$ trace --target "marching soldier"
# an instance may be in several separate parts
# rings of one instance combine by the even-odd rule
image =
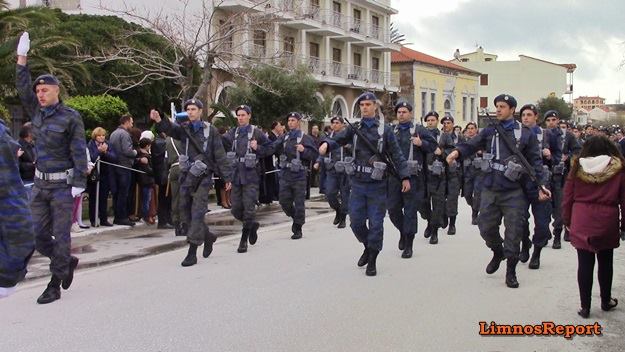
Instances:
[[[187,255],[181,264],[183,267],[191,266],[197,263],[197,246],[204,244],[203,257],[207,258],[212,252],[213,244],[216,239],[203,220],[208,208],[209,191],[213,184],[213,173],[218,173],[226,182],[226,189],[231,189],[230,176],[227,171],[226,157],[220,134],[214,126],[201,120],[203,105],[199,99],[190,99],[185,102],[184,106],[189,118],[189,123],[184,125],[174,124],[167,119],[162,119],[156,110],[150,111],[150,118],[156,122],[157,132],[166,134],[182,142],[183,149],[180,153],[179,159],[180,175],[179,207],[180,215],[180,233],[187,236],[189,247]]]
[[[443,228],[448,223],[448,235],[456,235],[456,229],[455,224],[458,211],[458,201],[460,194],[462,183],[462,165],[452,164],[454,165],[447,165],[445,201],[445,217],[443,223]],[[454,120],[452,116],[446,115],[441,120],[442,126],[442,133],[439,145],[443,151],[445,157],[454,149],[457,143],[464,141],[464,137],[456,132],[454,125]]]
[[[486,268],[487,275],[497,271],[502,260],[507,259],[506,285],[511,288],[517,288],[519,284],[516,277],[516,267],[519,255],[525,217],[528,202],[523,189],[529,190],[538,186],[525,177],[523,172],[534,172],[539,180],[542,175],[542,165],[540,151],[536,136],[526,127],[524,127],[514,119],[514,111],[517,105],[513,96],[503,94],[496,97],[494,101],[497,109],[497,125],[491,125],[485,128],[474,138],[466,142],[458,144],[455,150],[448,155],[447,162],[451,164],[458,158],[470,157],[479,150],[484,150],[483,159],[489,161],[484,180],[480,210],[479,223],[480,232],[487,245],[493,252],[493,257]],[[504,138],[508,139],[515,149],[518,149],[531,165],[532,170],[525,170]],[[542,202],[550,197],[549,191],[539,190],[537,195]],[[505,239],[501,238],[498,230],[503,218],[505,228]],[[501,128],[506,135],[500,135],[497,128]]]
[[[71,245],[70,231],[72,220],[73,199],[85,190],[87,175],[87,157],[84,126],[80,114],[62,103],[59,98],[60,84],[55,76],[47,74],[38,77],[33,84],[27,62],[27,56],[30,46],[29,34],[25,32],[20,38],[17,50],[17,89],[24,108],[31,117],[37,157],[31,207],[36,237],[36,249],[51,260],[50,267],[52,277],[47,287],[37,301],[41,305],[60,299],[61,293],[60,288],[67,290],[72,283],[75,269],[78,264],[78,258],[70,255]]]
[[[307,170],[305,166],[309,164],[317,158],[318,154],[316,145],[312,137],[303,133],[300,128],[301,113],[296,112],[292,112],[287,115],[287,124],[290,132],[281,135],[277,140],[273,142],[271,147],[279,156],[279,164],[281,170],[279,184],[279,202],[285,214],[293,219],[291,239],[298,239],[302,238],[302,227],[305,222],[305,202],[307,186]]]
[[[224,138],[227,146],[227,158],[229,166],[232,167],[232,188],[231,199],[232,205],[231,212],[235,218],[243,223],[241,240],[237,252],[242,253],[247,252],[247,244],[255,245],[257,238],[257,231],[260,225],[256,220],[256,204],[259,197],[261,166],[259,162],[262,158],[272,155],[271,141],[265,135],[262,130],[250,124],[251,114],[251,107],[242,104],[235,109],[238,125],[225,134]]]
[[[479,209],[482,178],[481,165],[482,156],[482,151],[478,151],[473,157],[463,159],[463,181],[462,194],[468,204],[472,210],[472,225],[477,225]],[[477,136],[478,130],[477,124],[474,122],[468,122],[465,128],[465,139],[468,140],[472,139]]]
[[[366,275],[374,277],[377,273],[376,261],[383,244],[383,226],[386,208],[388,168],[393,167],[386,162],[391,162],[397,166],[397,175],[402,181],[402,192],[410,192],[410,181],[405,161],[391,127],[384,124],[383,118],[375,113],[380,106],[376,97],[372,92],[367,92],[360,95],[356,102],[360,108],[362,118],[359,125],[347,128],[330,139],[323,140],[319,148],[320,155],[324,155],[329,151],[335,151],[341,146],[352,144],[352,156],[353,164],[348,165],[352,186],[349,203],[350,226],[356,237],[364,246],[364,250],[357,264],[361,267],[367,264]],[[355,131],[354,127],[358,129],[359,134],[367,140],[362,140]],[[390,155],[390,161],[384,155]],[[382,158],[386,159],[385,163]]]
[[[552,246],[555,249],[561,249],[561,236],[563,229],[561,210],[564,184],[570,165],[570,161],[571,157],[578,154],[581,150],[581,146],[573,134],[566,129],[566,124],[560,126],[559,112],[555,110],[550,110],[545,113],[546,126],[558,139],[562,153],[562,158],[559,164],[553,166],[552,172],[553,210],[553,232],[554,238]],[[565,240],[568,240],[568,231],[564,228],[564,234]]]
[[[336,213],[333,223],[338,228],[346,228],[346,219],[348,212],[348,205],[350,193],[350,181],[348,176],[345,172],[345,159],[350,157],[351,148],[344,146],[337,151],[331,152],[328,157],[319,156],[315,168],[319,169],[322,162],[324,165],[326,174],[325,179],[325,194],[330,206]],[[326,138],[331,138],[345,129],[345,125],[343,119],[335,116],[331,120],[331,126],[332,130]]]
[[[445,168],[443,157],[443,151],[439,146],[441,139],[441,132],[438,128],[439,116],[437,112],[431,111],[426,114],[424,118],[427,130],[437,142],[437,147],[433,152],[427,153],[426,158],[427,169],[426,174],[426,196],[420,207],[421,216],[427,221],[427,226],[424,233],[424,237],[429,239],[430,244],[438,244],[438,229],[444,227],[445,211],[445,189],[446,185]]]
[[[167,189],[171,196],[171,218],[175,233],[176,236],[185,236],[181,233],[180,222],[179,192],[180,188],[180,174],[179,157],[182,146],[179,140],[176,140],[171,137],[167,137],[166,142],[168,171],[168,185]],[[175,121],[180,125],[188,124],[188,116],[186,112],[176,114]]]
[[[394,132],[403,155],[407,160],[407,167],[410,178],[410,190],[402,193],[402,182],[394,177],[388,177],[388,207],[390,219],[396,228],[400,231],[399,248],[402,252],[402,258],[411,258],[413,253],[413,244],[417,228],[418,205],[422,203],[425,196],[425,181],[424,176],[425,154],[434,152],[437,147],[437,142],[423,125],[413,123],[412,106],[405,102],[395,105],[395,111],[398,121],[398,125],[394,127]]]

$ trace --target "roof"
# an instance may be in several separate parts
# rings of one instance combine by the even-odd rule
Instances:
[[[576,98],[574,98],[574,100],[585,99],[600,99],[604,100],[606,99],[598,96],[580,96]]]
[[[391,57],[391,63],[406,63],[417,62],[451,69],[476,75],[480,75],[480,73],[466,68],[432,56],[426,54],[421,52],[410,49],[404,46],[400,47],[400,52],[392,52]]]
[[[559,64],[548,61],[525,55],[522,54],[518,56],[520,57],[524,57],[539,61],[555,65],[560,66],[567,68],[567,70],[568,72],[572,72],[577,68],[576,64],[571,63],[567,64]]]

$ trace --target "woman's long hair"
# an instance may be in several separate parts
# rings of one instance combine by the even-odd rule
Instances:
[[[579,158],[594,157],[602,155],[619,158],[621,162],[625,165],[625,159],[624,159],[620,149],[617,145],[604,136],[593,136],[588,139],[585,142],[578,157],[572,159],[571,166],[571,170],[569,173],[569,178],[574,178],[579,169]]]

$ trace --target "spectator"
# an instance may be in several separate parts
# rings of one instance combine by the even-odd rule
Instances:
[[[157,228],[162,229],[173,229],[171,209],[171,196],[167,193],[168,177],[168,167],[166,159],[166,150],[167,148],[166,135],[163,133],[157,135],[151,146],[152,162],[154,173],[157,204],[157,213],[158,223]]]
[[[130,184],[130,188],[129,195],[127,201],[127,206],[129,210],[129,220],[133,222],[137,222],[141,219],[140,198],[140,187],[138,186],[137,173],[135,172],[131,172]],[[138,128],[134,127],[129,130],[132,142],[132,145],[135,150],[139,150],[139,142],[141,138],[143,132]]]
[[[152,159],[150,151],[150,147],[152,143],[151,139],[147,137],[140,139],[135,168],[143,173],[137,174],[137,182],[140,189],[141,197],[140,207],[141,211],[141,215],[145,223],[152,225],[156,222],[149,212],[150,205],[152,198],[152,192],[155,181],[152,166]]]
[[[214,184],[216,195],[217,201],[217,205],[218,205],[225,209],[231,209],[230,196],[230,191],[225,191],[225,182],[220,178],[215,180],[215,186]],[[222,142],[226,151],[230,151],[231,146],[227,139],[222,138]],[[219,128],[219,132],[222,137],[228,132],[228,129],[222,127]]]
[[[34,182],[36,156],[32,132],[32,127],[30,122],[23,125],[19,133],[19,141],[20,149],[18,150],[19,166],[19,170],[22,180],[26,185]],[[30,199],[32,187],[26,187],[28,198]]]
[[[625,172],[623,168],[625,161],[617,146],[601,135],[588,138],[582,149],[578,159],[574,159],[564,188],[563,213],[563,222],[570,230],[571,245],[577,249],[578,259],[578,269],[577,274],[581,305],[578,314],[585,318],[589,317],[591,298],[595,255],[598,263],[598,276],[601,300],[601,310],[608,311],[615,307],[619,301],[611,296],[613,269],[613,249],[619,246],[619,235],[625,228]]]
[[[135,224],[128,219],[129,212],[128,209],[128,199],[131,183],[131,172],[128,168],[133,166],[137,151],[133,148],[131,136],[129,132],[133,125],[133,118],[129,115],[123,115],[120,119],[120,126],[110,135],[110,146],[112,150],[118,158],[118,164],[127,168],[122,168],[116,167],[111,170],[113,174],[111,188],[113,192],[114,213],[114,224],[132,226]]]
[[[89,196],[89,214],[91,226],[95,226],[96,221],[95,212],[97,203],[98,209],[98,215],[101,226],[113,226],[108,220],[108,208],[107,203],[109,194],[111,190],[112,179],[114,172],[113,167],[101,162],[98,172],[97,165],[97,159],[114,164],[118,162],[115,152],[110,147],[106,140],[106,136],[107,132],[104,128],[98,127],[93,130],[91,135],[91,139],[88,144],[90,162],[96,166],[91,172],[88,178],[87,188]],[[99,193],[97,187],[99,181]]]

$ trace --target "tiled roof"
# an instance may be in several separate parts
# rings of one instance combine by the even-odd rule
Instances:
[[[455,70],[479,75],[481,73],[466,68],[432,56],[408,48],[402,45],[400,52],[392,52],[391,57],[391,63],[399,63],[416,62],[428,64],[436,66],[443,67]]]

